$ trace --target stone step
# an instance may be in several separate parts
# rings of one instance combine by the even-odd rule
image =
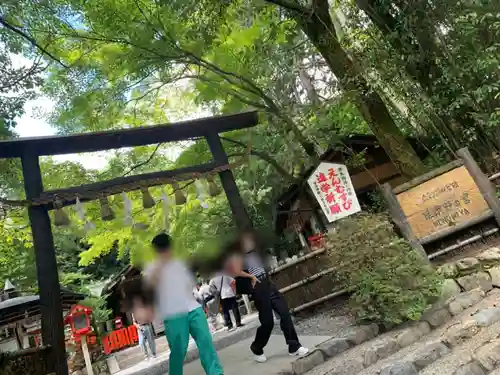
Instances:
[[[500,309],[495,306],[500,296],[500,290],[494,290],[484,299],[477,304],[464,311],[453,320],[432,332],[424,339],[402,350],[394,355],[359,373],[359,375],[377,374],[384,375],[398,374],[405,375],[415,374],[436,375],[452,375],[462,366],[472,361],[473,352],[481,347],[490,340],[497,337],[500,333]],[[474,375],[472,367],[461,375]]]
[[[466,345],[465,341],[472,340],[476,335],[481,335],[477,342],[477,347],[495,336],[500,328],[500,309],[495,309],[495,303],[500,300],[500,290],[494,289],[484,298],[484,291],[472,291],[460,294],[457,299],[465,309],[455,309],[454,313],[459,314],[452,318],[449,311],[449,304],[436,309],[425,315],[426,320],[404,328],[388,332],[357,345],[346,349],[341,343],[341,339],[329,340],[330,343],[324,343],[318,347],[323,357],[332,357],[324,363],[316,353],[316,366],[305,374],[310,375],[372,375],[376,374],[385,375],[404,375],[416,374],[418,370],[431,369],[433,364],[448,357],[461,347]],[[307,367],[301,367],[294,364],[293,374],[302,374]],[[439,375],[452,375],[453,372],[440,371]],[[468,361],[464,360],[458,364],[457,369]],[[306,358],[296,362],[306,362]],[[489,326],[483,328],[480,324]],[[326,349],[331,349],[330,355]],[[488,308],[488,312],[481,311]],[[337,347],[333,346],[335,340]]]

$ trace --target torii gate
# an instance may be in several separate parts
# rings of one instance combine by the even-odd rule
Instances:
[[[68,375],[64,336],[63,313],[60,297],[60,288],[50,218],[47,211],[54,209],[54,197],[65,197],[60,203],[65,206],[74,204],[77,196],[82,196],[81,201],[96,199],[104,193],[118,188],[122,191],[123,185],[129,184],[129,190],[134,190],[139,182],[144,186],[155,186],[163,184],[165,179],[188,174],[205,173],[217,171],[226,194],[237,226],[241,229],[250,228],[252,224],[241,198],[231,170],[227,168],[228,157],[224,150],[219,133],[256,126],[258,122],[257,112],[253,111],[232,115],[206,118],[176,123],[128,129],[63,136],[31,138],[23,138],[10,141],[0,141],[0,158],[21,158],[24,183],[27,201],[29,201],[28,210],[35,251],[42,320],[42,335],[44,344],[50,346],[50,354],[49,363],[54,363],[54,370],[57,375]],[[205,164],[183,168],[123,177],[101,182],[62,189],[55,191],[44,191],[39,162],[40,156],[82,153],[176,141],[187,140],[200,137],[205,137],[213,156],[213,161]],[[85,198],[84,192],[96,193],[94,198]]]

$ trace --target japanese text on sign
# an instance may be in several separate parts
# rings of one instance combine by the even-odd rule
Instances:
[[[320,164],[312,175],[308,178],[308,183],[329,222],[333,222],[342,218],[353,214],[360,211],[360,207],[349,175],[345,165],[329,163],[324,163]]]
[[[488,206],[474,181],[465,167],[459,167],[434,178],[397,195],[398,200],[412,230],[419,239],[469,220],[481,215],[489,210]]]

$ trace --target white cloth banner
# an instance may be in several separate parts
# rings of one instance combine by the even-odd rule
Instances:
[[[325,215],[330,223],[358,212],[362,210],[361,209],[356,195],[346,165],[322,162],[308,179],[308,183],[311,188],[314,195],[322,208]]]

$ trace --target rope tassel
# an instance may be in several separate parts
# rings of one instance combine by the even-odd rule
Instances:
[[[144,209],[148,209],[154,207],[156,203],[149,191],[147,187],[142,187],[144,188],[141,188],[142,197],[142,201]]]
[[[108,198],[106,197],[102,197],[100,198],[99,198],[101,209],[101,217],[103,221],[110,221],[114,219],[115,215],[109,204]]]
[[[179,186],[180,185],[176,182],[174,182],[173,181],[172,186],[174,190],[175,200],[175,204],[177,205],[181,205],[186,203],[186,198]]]
[[[220,194],[220,190],[214,179],[214,176],[212,175],[208,175],[207,177],[208,185],[209,195],[213,197],[218,195]]]
[[[54,225],[57,226],[67,226],[71,223],[70,222],[69,218],[65,212],[62,207],[63,207],[62,203],[59,199],[54,202],[54,209],[55,207],[54,216]]]

